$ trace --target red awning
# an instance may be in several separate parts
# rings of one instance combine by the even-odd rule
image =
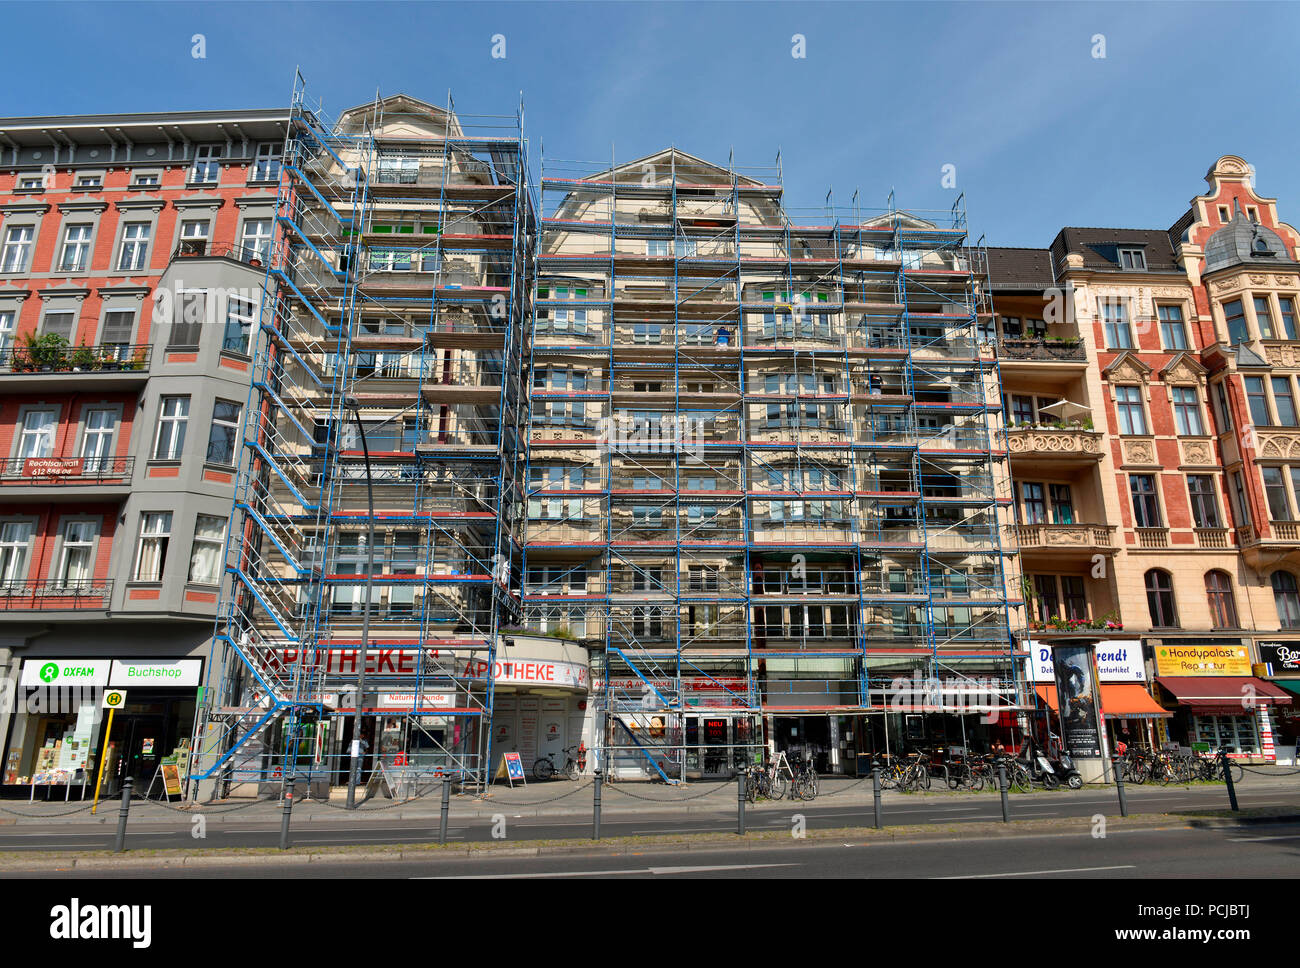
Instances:
[[[1235,676],[1205,676],[1201,677],[1157,677],[1156,682],[1183,705],[1198,713],[1241,716],[1247,714],[1242,700],[1251,695],[1248,686],[1253,688],[1253,700],[1258,705],[1290,705],[1294,697],[1267,681],[1255,677]]]
[[[1101,685],[1101,705],[1105,719],[1156,718],[1166,718],[1173,715],[1160,707],[1141,685],[1133,683]],[[1055,684],[1038,684],[1036,690],[1040,699],[1048,705],[1054,714],[1058,712],[1058,702]]]

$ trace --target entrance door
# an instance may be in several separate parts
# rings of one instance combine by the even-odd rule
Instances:
[[[128,718],[122,746],[123,754],[119,768],[119,782],[130,776],[133,780],[135,789],[143,793],[153,777],[166,751],[165,718],[160,715],[136,715]]]

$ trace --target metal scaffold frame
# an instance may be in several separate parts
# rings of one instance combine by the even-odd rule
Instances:
[[[601,754],[611,771],[628,762],[672,783],[687,778],[688,762],[703,744],[687,714],[729,717],[734,766],[753,760],[764,742],[759,718],[791,713],[864,714],[899,708],[887,689],[901,667],[959,681],[993,670],[996,705],[1014,709],[1020,689],[1009,637],[1007,561],[1001,517],[1007,506],[998,363],[979,335],[990,319],[981,243],[968,244],[963,200],[939,214],[885,210],[836,209],[831,197],[810,213],[784,208],[781,166],[748,174],[671,150],[620,165],[543,160],[532,324],[523,609],[527,627],[582,639],[592,647]]]
[[[403,96],[378,98],[329,122],[318,105],[309,105],[298,74],[277,194],[276,234],[259,319],[253,377],[241,434],[241,463],[225,558],[229,581],[217,622],[208,684],[197,727],[192,780],[213,782],[218,794],[242,783],[277,784],[286,774],[339,784],[353,765],[345,740],[358,701],[372,730],[364,755],[398,753],[397,760],[429,784],[448,775],[475,787],[488,782],[497,644],[500,628],[520,621],[516,585],[522,548],[515,511],[521,496],[524,321],[529,315],[536,201],[530,188],[522,103],[513,116],[459,115],[449,93],[445,109]],[[362,696],[356,690],[363,641],[367,682]]]

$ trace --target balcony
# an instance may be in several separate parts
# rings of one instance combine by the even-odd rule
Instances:
[[[142,385],[147,378],[151,360],[152,346],[147,344],[138,345],[118,344],[95,346],[79,345],[74,347],[61,337],[49,333],[0,351],[0,392],[25,392],[46,389],[65,389],[71,378],[87,378],[103,389]]]
[[[1012,458],[1028,458],[1058,462],[1089,464],[1098,462],[1102,459],[1104,434],[1076,425],[1057,424],[1015,427],[1008,427],[1006,432],[1007,447]]]
[[[0,611],[53,611],[76,610],[104,610],[109,608],[113,581],[71,580],[64,582],[36,582],[14,581],[0,582]]]
[[[1300,521],[1269,521],[1269,536],[1260,536],[1252,526],[1238,527],[1237,532],[1238,545],[1247,564],[1252,568],[1270,571],[1277,567],[1300,567]]]
[[[39,495],[42,500],[77,499],[84,498],[86,490],[99,488],[129,490],[134,468],[134,457],[97,458],[93,457],[28,457],[4,460],[0,465],[0,489],[10,498],[26,494]],[[66,493],[48,494],[50,488],[70,488]]]
[[[1064,339],[1034,338],[1004,338],[998,342],[997,356],[1002,362],[1019,362],[1023,361],[1063,363],[1087,363],[1086,347],[1082,338]]]
[[[189,258],[220,258],[233,260],[255,268],[262,268],[268,253],[266,246],[251,246],[229,243],[212,243],[204,239],[187,239],[181,241],[172,254],[172,261]]]
[[[1013,525],[1011,530],[1022,554],[1030,554],[1040,551],[1045,551],[1068,558],[1072,553],[1076,556],[1089,557],[1094,554],[1114,554],[1117,549],[1115,541],[1115,526],[1094,524],[1030,524],[1026,525]]]
[[[1138,548],[1143,549],[1169,548],[1169,529],[1161,527],[1136,527],[1135,531]]]

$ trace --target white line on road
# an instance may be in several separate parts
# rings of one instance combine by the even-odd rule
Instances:
[[[724,865],[661,867],[651,867],[636,869],[521,873],[428,877],[415,879],[522,879],[584,877],[599,877],[621,875],[666,875],[798,866],[797,864],[750,864],[748,865]]]
[[[1275,835],[1271,836],[1265,836],[1234,838],[1227,838],[1227,842],[1244,843],[1255,842],[1276,841],[1300,839],[1300,835]]]
[[[982,879],[1006,877],[1035,876],[1039,875],[1069,873],[1077,873],[1124,869],[1136,869],[1136,865],[1115,865],[1111,866],[1082,868],[997,873],[985,874],[950,875],[933,879]]]

